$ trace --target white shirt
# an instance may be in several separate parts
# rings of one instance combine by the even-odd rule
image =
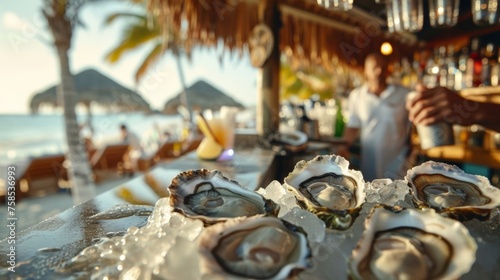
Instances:
[[[401,86],[389,85],[378,97],[374,94],[368,92],[368,86],[364,86],[357,88],[350,93],[348,104],[349,117],[347,127],[356,128],[361,129],[361,170],[365,180],[370,180],[384,178],[400,178],[397,169],[402,165],[408,150],[408,140],[410,124],[408,117],[408,112],[405,107],[405,101],[409,90]]]

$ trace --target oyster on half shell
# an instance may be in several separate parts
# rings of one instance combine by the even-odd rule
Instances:
[[[308,244],[306,234],[302,229],[276,217],[265,217],[257,216],[248,218],[237,218],[206,228],[199,238],[200,268],[202,275],[218,276],[222,279],[285,279],[305,269],[310,267],[311,250]]]
[[[419,207],[429,207],[434,209],[438,212],[461,220],[472,218],[488,218],[490,211],[495,208],[500,206],[500,190],[491,185],[486,177],[466,173],[456,166],[438,162],[428,161],[409,170],[405,178],[410,186],[414,203]]]
[[[170,203],[174,210],[192,218],[202,219],[207,224],[211,224],[223,221],[229,218],[254,216],[255,215],[272,215],[276,216],[279,211],[279,206],[270,200],[266,199],[256,192],[245,189],[235,181],[229,179],[223,176],[221,172],[217,170],[210,170],[202,169],[182,172],[175,177],[169,187],[170,194]]]
[[[475,261],[475,254],[478,246],[465,227],[458,221],[441,216],[431,209],[423,210],[394,208],[379,205],[374,207],[365,221],[365,229],[353,252],[349,261],[349,273],[355,279],[413,279],[417,280],[434,279],[456,279],[469,271]]]
[[[309,161],[301,161],[296,164],[294,169],[284,180],[284,184],[296,197],[299,205],[303,208],[310,211],[315,214],[324,221],[327,227],[333,229],[347,229],[352,223],[357,216],[362,205],[365,201],[365,184],[361,172],[349,169],[349,162],[342,157],[334,155],[320,155]]]

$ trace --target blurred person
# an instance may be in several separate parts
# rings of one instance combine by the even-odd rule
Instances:
[[[405,103],[409,89],[398,85],[387,84],[387,79],[389,75],[387,58],[377,53],[373,53],[366,56],[364,68],[365,84],[355,89],[350,93],[348,101],[348,121],[343,138],[346,144],[339,147],[337,154],[349,158],[349,148],[359,136],[361,147],[361,157],[360,168],[365,180],[371,180],[379,178],[400,178],[404,177],[402,166],[409,153],[410,124]]]
[[[79,125],[79,132],[83,143],[86,149],[86,151],[90,156],[96,149],[96,147],[92,139],[93,134],[93,130],[91,126],[89,120],[84,123]]]
[[[122,140],[124,144],[128,144],[130,147],[129,152],[125,154],[124,158],[124,162],[126,173],[127,171],[131,177],[137,169],[137,162],[140,157],[145,153],[140,143],[139,137],[134,133],[128,130],[127,126],[125,124],[121,124],[120,127]]]
[[[454,91],[443,87],[427,88],[420,84],[416,86],[416,93],[414,97],[407,101],[406,105],[409,112],[409,117],[410,121],[417,125],[427,125],[439,122],[445,122],[458,125],[465,126],[476,124],[500,132],[500,104],[495,103],[481,102],[465,99]]]

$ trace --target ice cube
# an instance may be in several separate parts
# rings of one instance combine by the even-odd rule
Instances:
[[[275,202],[278,203],[282,197],[285,193],[286,192],[282,185],[276,180],[274,180],[265,188],[262,194],[265,198],[270,199]]]
[[[197,242],[193,242],[185,238],[181,237],[177,237],[175,240],[175,245],[170,249],[165,258],[165,266],[168,267],[168,271],[171,279],[186,280],[196,279],[200,279],[199,263],[199,259],[197,251],[198,247]]]
[[[186,219],[186,223],[184,227],[179,231],[179,235],[191,241],[195,240],[204,228],[203,222],[201,220],[193,219]]]
[[[307,234],[308,240],[311,242],[320,242],[324,239],[325,233],[325,226],[324,222],[317,217],[317,216],[310,212],[299,208],[294,208],[283,216],[282,219],[302,228]]]
[[[394,206],[400,201],[404,200],[405,196],[408,192],[409,188],[406,183],[402,180],[397,180],[393,181],[389,179],[377,179],[371,182],[371,187],[366,189],[367,197],[367,202],[374,203],[380,203],[392,206]]]

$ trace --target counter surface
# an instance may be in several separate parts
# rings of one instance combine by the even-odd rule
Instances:
[[[78,275],[55,274],[58,269],[84,249],[105,237],[123,235],[129,227],[144,227],[156,201],[160,198],[159,193],[167,187],[173,177],[182,171],[201,168],[218,169],[227,177],[236,181],[246,188],[254,190],[266,186],[274,177],[275,153],[265,149],[245,149],[236,153],[233,161],[221,162],[201,161],[192,153],[170,162],[160,164],[145,175],[136,178],[87,202],[72,208],[45,221],[17,234],[16,247],[16,274],[10,274],[6,271],[8,248],[7,240],[0,241],[0,278],[7,279],[44,279],[58,279],[77,278]],[[362,233],[366,215],[373,205],[366,203],[351,229],[347,231],[327,230],[325,238],[321,245],[321,249],[313,257],[314,267],[300,275],[299,279],[347,279],[347,261]],[[497,213],[494,219],[485,223],[474,220],[464,223],[478,244],[478,250],[476,254],[476,262],[469,273],[465,274],[461,279],[500,279],[500,214]],[[109,213],[109,209],[115,207],[109,218],[92,218],[97,214]],[[132,205],[138,202],[143,205]]]
[[[135,178],[114,189],[104,193],[87,202],[71,208],[36,225],[17,233],[15,244],[9,244],[7,239],[0,241],[0,278],[7,275],[7,279],[14,279],[18,276],[29,279],[53,279],[55,269],[78,254],[83,249],[93,244],[101,238],[124,233],[127,229],[133,226],[140,227],[145,225],[156,201],[160,198],[158,188],[167,188],[172,178],[182,171],[203,168],[220,170],[225,176],[238,182],[245,188],[253,190],[266,186],[273,177],[271,166],[275,155],[271,150],[256,149],[237,150],[232,160],[223,162],[207,161],[200,161],[193,152],[167,163],[161,163],[146,174]],[[12,274],[7,271],[8,254],[11,245],[15,245],[16,265],[16,273]],[[91,219],[92,216],[114,207],[118,207],[113,219]],[[138,202],[147,206],[126,207]]]

